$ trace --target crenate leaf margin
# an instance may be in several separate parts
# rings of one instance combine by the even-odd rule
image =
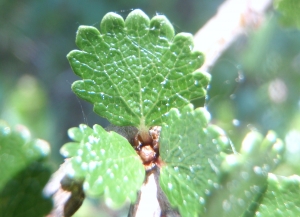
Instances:
[[[185,33],[180,33],[174,36],[174,28],[165,16],[157,15],[150,20],[146,14],[140,10],[133,10],[124,21],[121,16],[114,13],[109,13],[101,20],[101,34],[95,27],[80,26],[76,38],[76,44],[81,50],[71,51],[67,56],[74,73],[84,79],[73,82],[72,89],[76,95],[94,104],[94,111],[101,116],[106,118],[115,125],[124,126],[128,125],[136,127],[143,131],[147,131],[150,126],[161,125],[163,114],[167,113],[172,107],[180,108],[186,105],[193,99],[206,96],[206,87],[210,79],[210,74],[196,71],[204,62],[204,57],[201,52],[193,50],[193,38],[191,34]],[[122,109],[122,115],[119,114]]]
[[[67,172],[71,178],[80,179],[84,179],[83,188],[86,194],[93,197],[98,197],[104,194],[107,205],[113,208],[118,208],[124,204],[128,200],[134,203],[136,199],[137,193],[143,183],[145,175],[145,171],[140,158],[130,144],[125,138],[114,132],[106,132],[100,125],[94,125],[93,129],[82,123],[78,128],[72,128],[68,131],[70,138],[80,139],[80,141],[67,143],[61,148],[61,154],[66,157],[71,157],[71,170]]]
[[[229,140],[222,129],[213,125],[209,125],[210,115],[205,108],[198,108],[194,110],[193,105],[189,104],[180,110],[172,108],[165,118],[165,123],[163,124],[160,139],[160,157],[163,162],[160,174],[160,185],[167,197],[170,203],[173,207],[177,208],[182,216],[198,216],[204,213],[206,201],[212,189],[218,187],[218,178],[222,160],[227,155],[223,152],[229,149]]]

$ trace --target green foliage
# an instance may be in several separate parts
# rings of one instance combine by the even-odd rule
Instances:
[[[33,162],[42,158],[45,158],[49,154],[50,150],[49,145],[45,142],[41,140],[33,140],[30,135],[30,132],[24,127],[19,125],[15,130],[11,129],[6,123],[0,121],[0,143],[1,147],[0,158],[0,169],[1,173],[0,186],[0,191],[9,179],[19,172],[24,169]]]
[[[62,155],[66,157],[71,157],[71,163],[73,171],[69,171],[69,176],[85,180],[84,181],[83,188],[86,193],[91,196],[98,196],[104,193],[104,195],[108,204],[114,207],[118,207],[122,205],[126,199],[130,199],[133,203],[136,199],[136,192],[141,187],[145,174],[144,168],[138,155],[126,139],[115,132],[106,132],[100,125],[94,125],[93,130],[87,126],[82,124],[77,128],[71,128],[68,133],[71,139],[75,141],[64,145],[61,150]]]
[[[202,63],[203,57],[200,52],[192,51],[193,45],[191,36],[185,33],[174,35],[173,27],[164,16],[156,16],[150,20],[142,11],[136,10],[129,14],[126,20],[114,13],[108,13],[101,22],[101,33],[94,27],[81,26],[77,34],[76,43],[80,50],[71,51],[67,56],[74,72],[83,79],[74,83],[71,88],[78,96],[94,104],[94,111],[116,125],[133,125],[145,132],[150,126],[162,125],[159,151],[161,160],[160,185],[172,206],[178,209],[182,216],[255,216],[262,200],[268,200],[268,179],[268,175],[277,165],[282,157],[284,145],[271,130],[265,138],[256,132],[249,133],[243,142],[240,153],[232,153],[230,142],[220,128],[209,124],[210,114],[203,108],[194,109],[189,100],[205,96],[209,77],[206,73],[194,72]],[[70,143],[63,146],[62,153],[68,157],[72,157],[73,170],[70,174],[85,180],[84,189],[91,195],[97,196],[104,193],[110,203],[119,206],[128,198],[134,203],[136,193],[144,179],[144,171],[136,153],[124,138],[108,133],[96,125],[93,130],[82,124],[79,129],[74,127],[69,134],[76,143]],[[132,185],[124,186],[124,177],[134,171],[138,173],[130,178]],[[120,162],[119,158],[125,159],[130,155],[131,160]],[[101,156],[106,152],[108,156]],[[225,151],[230,153],[226,156]]]
[[[37,135],[42,138],[48,138],[52,130],[52,125],[46,114],[47,109],[47,96],[43,87],[39,80],[32,76],[27,75],[23,75],[18,78],[18,82],[5,98],[3,102],[3,107],[4,107],[2,111],[6,121],[12,125],[21,123],[25,126],[30,126],[30,130],[33,135]],[[47,131],[45,131],[44,126],[47,122]],[[35,103],[28,103],[33,102]]]
[[[202,53],[193,50],[193,36],[186,33],[179,33],[175,37],[173,27],[163,15],[154,16],[151,20],[140,10],[133,10],[124,21],[122,17],[114,13],[109,13],[103,18],[100,26],[102,35],[95,27],[81,26],[77,32],[76,43],[81,50],[71,51],[68,55],[68,59],[74,72],[84,80],[73,82],[72,89],[76,95],[94,104],[94,111],[101,116],[106,118],[115,125],[132,125],[144,130],[153,125],[162,125],[162,115],[169,111],[172,107],[180,108],[189,103],[191,99],[205,97],[205,89],[208,83],[209,75],[195,70],[201,66],[204,60]]]
[[[127,13],[126,8],[143,8],[148,14],[163,13],[175,24],[176,31],[188,30],[195,33],[216,11],[220,0],[178,1],[171,0],[163,1],[125,1],[117,3],[113,1],[94,1],[86,2],[83,6],[79,0],[66,2],[45,0],[46,1],[29,1],[25,3],[21,1],[2,1],[0,9],[1,13],[0,53],[0,115],[7,120],[15,120],[19,115],[31,121],[25,123],[32,129],[39,129],[34,134],[44,138],[40,133],[46,132],[54,148],[59,147],[66,138],[58,135],[65,134],[66,128],[81,119],[83,111],[88,111],[86,104],[82,103],[83,109],[69,96],[67,81],[69,74],[63,72],[66,68],[64,55],[73,46],[73,40],[69,40],[77,27],[75,22],[94,24],[105,11],[118,11],[123,15]],[[254,128],[264,133],[270,128],[276,130],[289,146],[286,155],[286,160],[275,173],[288,174],[300,173],[299,158],[300,113],[299,108],[299,30],[286,31],[278,26],[278,21],[272,15],[273,11],[269,10],[272,19],[263,22],[269,31],[255,30],[255,34],[249,34],[249,41],[241,43],[237,39],[237,44],[228,49],[211,73],[219,82],[210,84],[211,89],[216,90],[216,96],[210,95],[212,100],[207,104],[209,110],[212,115],[212,122],[226,129],[237,148],[240,144],[240,139],[244,137],[245,133]],[[40,108],[29,114],[24,112],[20,113],[14,110],[37,106],[35,96],[26,101],[23,88],[18,95],[13,92],[19,90],[15,83],[28,73],[38,76],[46,93],[41,99],[55,105],[55,109],[49,110],[37,116],[37,112],[41,112]],[[274,211],[291,198],[296,199],[299,191],[296,184],[291,189],[287,187],[281,188],[282,179],[278,179],[278,183],[271,188],[270,184],[264,197],[268,198],[268,189],[277,192],[276,198],[270,197],[268,204],[264,199],[262,203],[266,203],[266,207],[270,206],[269,211]],[[288,23],[297,25],[299,7],[294,4],[285,12],[279,9],[283,17],[291,15],[293,19],[286,20]],[[95,119],[96,115],[88,112],[88,123],[101,123],[101,120]],[[287,212],[293,208],[288,207],[281,216],[297,216],[298,212],[291,214]],[[83,214],[83,216],[102,216],[97,209],[89,208],[85,210],[94,210],[94,215]],[[283,0],[278,2],[294,3],[298,1]],[[280,196],[288,196],[281,201],[275,199]],[[23,190],[12,192],[16,197]],[[5,154],[0,149],[0,157]],[[2,180],[2,167],[1,169],[0,180]],[[260,38],[255,37],[259,31]],[[19,117],[18,122],[25,120]],[[51,121],[45,119],[50,116]],[[264,212],[264,216],[270,216]],[[43,124],[39,122],[44,119]]]
[[[289,177],[277,176],[273,174],[269,174],[268,179],[268,186],[267,190],[264,195],[264,197],[259,206],[258,210],[254,215],[258,217],[271,216],[298,216],[300,212],[300,176],[294,175]]]
[[[38,217],[43,216],[50,211],[52,204],[50,199],[45,198],[42,194],[43,188],[50,176],[51,172],[48,167],[44,162],[50,151],[49,145],[45,141],[32,139],[28,130],[24,126],[19,126],[14,130],[9,127],[6,123],[0,121],[0,169],[1,173],[0,180],[0,216],[11,217],[31,216]]]
[[[209,196],[211,190],[215,188],[218,184],[218,178],[220,166],[224,157],[223,151],[229,147],[229,141],[220,128],[208,124],[210,120],[210,114],[203,108],[197,108],[195,111],[191,104],[179,111],[176,109],[171,109],[167,116],[166,121],[162,127],[160,143],[160,154],[162,159],[166,165],[161,168],[160,179],[160,184],[172,206],[177,207],[183,217],[192,216],[198,216],[204,212],[204,207],[206,203],[207,196]]]
[[[295,27],[300,28],[300,12],[299,14],[300,8],[300,1],[298,0],[275,0],[275,7],[280,11],[282,15],[281,20],[282,24],[289,27]]]
[[[254,216],[261,199],[264,195],[267,185],[268,173],[274,169],[282,157],[284,146],[281,140],[279,140],[274,132],[270,131],[264,139],[258,132],[252,132],[247,135],[242,144],[241,150],[239,154],[228,155],[222,165],[222,175],[220,188],[215,190],[209,199],[206,216],[215,216],[219,215],[224,217],[229,216]]]

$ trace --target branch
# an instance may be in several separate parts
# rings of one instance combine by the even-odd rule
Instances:
[[[145,181],[141,188],[141,189],[138,193],[138,198],[135,204],[132,204],[129,211],[128,217],[180,217],[178,212],[172,208],[165,195],[160,187],[159,182],[160,169],[156,165],[151,171],[147,172]]]
[[[250,30],[256,29],[261,26],[262,22],[264,19],[264,15],[267,10],[271,6],[272,0],[226,0],[219,8],[217,14],[213,17],[196,33],[194,37],[195,49],[202,51],[205,55],[206,59],[203,65],[200,69],[203,71],[208,71],[214,65],[217,60],[228,47],[240,36]]]
[[[82,204],[85,197],[82,186],[83,181],[79,180],[73,180],[67,176],[67,171],[70,170],[70,159],[66,159],[64,163],[60,167],[51,177],[44,189],[43,192],[47,197],[52,196],[53,200],[53,208],[49,214],[45,217],[71,217],[78,209]]]

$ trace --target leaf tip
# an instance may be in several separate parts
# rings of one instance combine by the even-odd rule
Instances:
[[[78,29],[76,34],[76,38],[75,42],[78,48],[84,50],[89,47],[91,46],[91,42],[100,38],[100,33],[98,29],[92,26],[90,26],[81,25]]]
[[[106,34],[107,33],[116,33],[120,31],[124,28],[125,24],[124,20],[121,16],[116,13],[112,12],[108,12],[103,18],[100,24],[100,28],[102,32],[102,33]]]
[[[263,137],[260,133],[253,131],[248,133],[242,142],[241,151],[241,153],[249,154],[252,153],[256,153],[254,152],[258,151],[260,143],[263,141]]]
[[[148,19],[149,21],[149,17],[140,9],[136,9],[134,10],[128,14],[127,18],[126,19],[126,20],[131,18],[134,17],[141,17],[143,19]]]
[[[35,143],[36,148],[39,149],[40,153],[44,156],[48,156],[49,155],[51,150],[50,148],[50,144],[46,141],[41,139],[37,139]]]
[[[125,25],[127,29],[129,34],[133,34],[139,37],[140,37],[148,32],[150,23],[150,19],[149,18],[142,10],[138,9],[132,11],[127,17],[125,21]],[[133,32],[130,32],[131,31]],[[144,34],[143,33],[144,31]]]
[[[170,22],[164,15],[157,15],[153,17],[150,22],[150,31],[153,33],[157,34],[162,37],[166,37],[169,40],[173,39],[175,33],[173,25]]]

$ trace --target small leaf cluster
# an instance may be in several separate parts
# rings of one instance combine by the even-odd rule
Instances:
[[[73,83],[72,89],[76,95],[94,104],[94,111],[114,124],[121,126],[128,125],[137,127],[139,131],[148,133],[149,127],[157,125],[161,125],[168,116],[164,115],[174,108],[182,108],[187,105],[190,109],[190,100],[206,96],[206,88],[210,78],[208,74],[196,70],[202,65],[204,58],[201,52],[193,50],[193,39],[191,34],[185,33],[174,34],[174,29],[166,17],[159,15],[150,20],[141,10],[135,10],[129,14],[125,21],[118,15],[112,12],[105,15],[100,24],[101,33],[95,27],[83,26],[79,27],[76,39],[76,45],[82,50],[75,50],[70,52],[67,57],[74,72],[83,79]],[[106,133],[104,129],[96,124],[92,129],[82,124],[79,128],[70,129],[69,135],[74,142],[66,144],[60,151],[66,157],[72,157],[73,171],[68,172],[70,176],[85,179],[83,187],[88,194],[94,196],[104,194],[109,205],[120,206],[128,199],[133,203],[136,198],[136,192],[142,185],[145,175],[145,171],[139,157],[128,141],[115,133]],[[168,160],[162,157],[163,162]]]
[[[299,194],[299,177],[282,178],[271,173],[280,162],[284,151],[284,145],[274,132],[270,131],[265,138],[257,132],[250,132],[244,140],[239,154],[232,148],[233,144],[222,129],[210,123],[210,113],[203,107],[194,109],[191,100],[205,96],[210,76],[197,70],[203,62],[203,54],[193,50],[193,40],[191,35],[186,33],[174,34],[173,27],[165,16],[157,15],[150,20],[141,10],[133,10],[125,20],[115,13],[108,13],[101,22],[100,31],[94,27],[81,26],[77,32],[76,43],[80,50],[71,51],[68,55],[68,59],[75,74],[83,79],[73,83],[72,89],[76,95],[92,103],[95,112],[117,126],[136,126],[139,133],[148,133],[149,128],[156,125],[162,126],[159,142],[160,178],[159,183],[169,202],[183,217],[196,216],[268,216],[271,214],[297,215],[300,200],[294,195]],[[101,126],[95,125],[93,129],[81,124],[78,128],[70,128],[69,135],[74,142],[68,143],[60,150],[63,155],[71,158],[72,169],[68,174],[73,177],[84,179],[83,188],[89,196],[104,195],[108,204],[117,208],[127,200],[134,203],[136,199],[136,192],[141,186],[145,177],[145,171],[139,157],[127,139],[113,132],[106,132]],[[288,201],[288,206],[273,205],[274,200]],[[295,192],[283,193],[281,186],[285,189],[293,188]],[[290,205],[297,208],[289,209]],[[281,195],[275,199],[274,195]]]

